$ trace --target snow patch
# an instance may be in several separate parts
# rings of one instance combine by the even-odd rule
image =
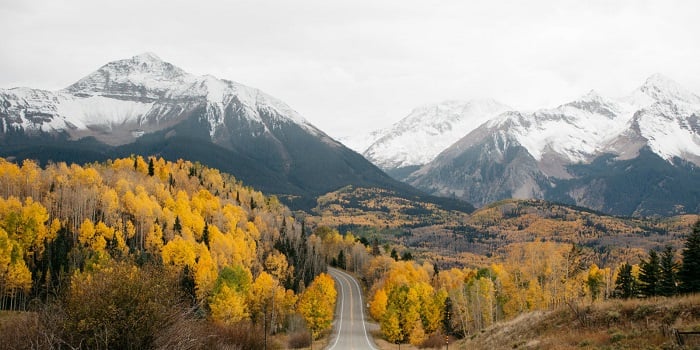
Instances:
[[[372,137],[377,139],[365,150],[364,155],[379,166],[386,169],[391,168],[422,165],[432,161],[438,154],[486,121],[511,108],[490,99],[482,100],[458,101],[451,100],[440,103],[422,106],[415,109],[407,116],[392,126],[378,133],[382,134]]]
[[[141,117],[146,114],[153,107],[154,103],[149,103],[109,98],[101,96],[94,96],[83,98],[69,96],[65,96],[57,105],[57,112],[67,120],[75,125],[80,129],[85,129],[89,126],[98,125],[110,126],[141,122]]]

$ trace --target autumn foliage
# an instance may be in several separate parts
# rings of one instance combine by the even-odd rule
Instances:
[[[161,304],[226,326],[245,322],[259,326],[270,334],[284,330],[289,316],[294,314],[299,292],[325,269],[325,263],[304,235],[302,226],[275,197],[267,197],[237,181],[230,175],[187,161],[168,162],[161,158],[135,156],[86,166],[55,163],[42,168],[28,160],[19,165],[0,158],[0,309],[27,310],[30,300],[55,301],[66,305],[66,342],[102,341],[103,346],[120,347],[115,334],[96,334],[100,327],[119,324],[113,318],[124,312]],[[145,273],[168,276],[173,292],[164,294],[172,300],[145,299],[132,300],[125,290],[100,276],[119,274],[123,280],[136,279]],[[105,305],[109,310],[69,308],[79,299],[102,299],[126,298],[124,304]],[[151,334],[138,345],[145,348],[153,338]],[[164,325],[164,319],[155,318],[152,323]],[[134,291],[157,288],[143,285]],[[103,286],[110,290],[98,294]]]
[[[305,292],[301,296],[298,307],[299,311],[305,319],[312,334],[312,338],[318,338],[322,332],[330,329],[332,323],[335,307],[337,293],[334,280],[327,274],[323,273],[316,278]]]

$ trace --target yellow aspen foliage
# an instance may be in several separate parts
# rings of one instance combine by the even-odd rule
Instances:
[[[404,337],[403,329],[401,326],[398,313],[390,309],[380,321],[380,325],[382,333],[387,340],[392,343],[399,343],[403,341]]]
[[[260,273],[251,286],[249,294],[249,308],[252,315],[261,315],[270,308],[276,294],[280,294],[284,295],[284,288],[280,288],[278,281],[274,279],[271,275],[263,271]]]
[[[313,281],[301,296],[299,300],[298,310],[307,323],[312,335],[313,339],[317,339],[323,331],[330,329],[332,323],[336,300],[337,293],[333,279],[327,274],[321,272]]]
[[[24,204],[17,197],[10,197],[7,199],[0,198],[0,227],[4,228],[10,238],[19,244],[24,255],[29,256],[34,254],[43,252],[44,240],[49,238],[49,231],[45,224],[49,218],[47,210],[39,203],[33,201],[30,197],[26,198]]]
[[[55,239],[62,226],[60,219],[54,218],[51,222],[47,236],[47,240],[51,241]]]
[[[485,277],[481,277],[475,280],[474,288],[471,301],[472,305],[472,310],[477,312],[476,313],[475,321],[480,328],[484,328],[492,325],[495,319],[494,311],[495,307],[495,293],[493,281],[489,278]]]
[[[213,259],[219,268],[229,265],[240,265],[240,259],[236,259],[234,254],[235,254],[234,240],[232,235],[222,233],[217,226],[211,225],[209,227],[209,247],[211,255]]]
[[[111,162],[111,167],[116,170],[133,170],[134,160],[130,158],[118,158],[120,159],[116,159]]]
[[[133,163],[132,164],[132,168],[136,163],[136,171],[146,175],[148,174],[148,164],[144,159],[142,156],[136,156],[136,157]]]
[[[514,316],[523,311],[526,310],[526,306],[521,294],[516,284],[517,282],[512,274],[501,264],[491,264],[491,270],[494,274],[498,285],[499,293],[505,301],[502,305],[503,312],[506,317]]]
[[[396,262],[391,257],[387,256],[380,255],[371,259],[367,267],[366,267],[364,275],[368,277],[371,282],[377,281],[385,274],[390,271],[392,267]]]
[[[162,257],[164,265],[173,265],[177,267],[182,267],[187,266],[194,267],[196,263],[195,260],[197,256],[197,247],[195,243],[184,239],[175,235],[174,239],[167,243],[162,250]]]
[[[101,191],[100,204],[102,208],[102,212],[106,220],[110,225],[114,225],[117,221],[119,217],[120,205],[119,198],[116,190],[108,188]]]
[[[409,343],[413,345],[418,346],[422,344],[427,338],[426,333],[420,320],[416,320],[413,324],[410,332],[408,338]]]
[[[113,231],[113,238],[111,243],[114,244],[110,248],[111,253],[120,255],[125,256],[129,253],[129,249],[126,245],[125,231],[127,230],[125,223],[120,223]]]
[[[295,306],[296,306],[299,298],[298,297],[294,292],[293,290],[289,289],[285,291],[284,298],[282,299],[282,303],[280,303],[281,307],[280,307],[282,311],[283,309],[284,314],[289,315],[295,312]]]
[[[287,259],[285,255],[279,252],[274,252],[268,256],[265,260],[265,270],[270,273],[273,277],[279,281],[283,281],[287,278],[288,274],[288,263]]]
[[[425,326],[425,331],[429,334],[435,332],[442,326],[443,314],[445,308],[445,304],[448,294],[445,289],[441,289],[435,292],[433,288],[428,285],[421,292],[422,316]]]
[[[169,173],[169,168],[167,164],[167,161],[161,157],[160,157],[156,159],[154,157],[154,173],[158,178],[158,179],[162,181],[166,181],[168,179],[170,172]]]
[[[428,272],[420,266],[411,261],[398,261],[391,268],[386,278],[386,283],[389,288],[394,285],[413,284],[419,282],[430,282],[430,277]]]
[[[194,277],[196,294],[198,299],[203,300],[208,296],[210,291],[214,288],[214,285],[218,276],[218,269],[205,244],[198,244],[198,255],[199,259],[194,267]]]
[[[32,275],[27,267],[23,258],[24,253],[19,243],[11,239],[5,230],[0,227],[0,286],[3,286],[2,290],[9,295],[21,290],[27,292],[31,287],[32,279]]]
[[[247,222],[246,225],[246,232],[249,238],[250,236],[251,240],[255,240],[253,241],[261,239],[260,238],[260,232],[256,226],[253,222]]]
[[[16,196],[20,195],[20,191],[22,178],[21,172],[18,166],[14,163],[8,162],[4,159],[0,159],[0,184],[2,184],[0,188],[0,192],[6,196]]]
[[[5,230],[0,226],[0,271],[4,270],[8,267],[11,262],[11,256],[13,245],[17,244],[10,240],[9,236]]]
[[[439,272],[436,280],[435,287],[439,289],[443,288],[447,290],[452,290],[461,287],[465,283],[472,278],[476,277],[476,271],[472,269],[464,269],[452,268],[448,270],[444,270]]]
[[[95,227],[92,221],[88,219],[85,219],[80,226],[78,238],[78,242],[86,246],[90,246],[95,236],[96,230],[95,232]]]
[[[175,200],[175,206],[173,209],[174,214],[179,218],[181,226],[181,234],[183,238],[195,240],[200,240],[205,225],[205,221],[198,211],[191,209],[189,197],[185,191],[180,190],[176,195]]]
[[[85,168],[75,164],[71,164],[71,171],[73,179],[79,184],[85,187],[101,184],[102,183],[102,179],[100,175],[96,169],[89,167],[85,167]]]
[[[538,283],[538,280],[532,279],[528,282],[528,286],[525,292],[525,297],[526,303],[528,310],[537,310],[546,308],[547,304],[547,301],[544,295],[544,292]]]
[[[31,287],[32,283],[32,275],[30,271],[26,265],[23,259],[18,259],[18,260],[10,264],[6,272],[5,283],[5,288],[10,291],[19,291],[28,292]]]
[[[147,250],[153,254],[160,254],[161,250],[163,247],[163,232],[161,226],[158,224],[153,224],[148,232],[147,231],[146,237],[145,246]]]
[[[102,237],[107,240],[111,240],[114,238],[115,230],[107,225],[104,222],[100,221],[95,226],[95,234]]]
[[[387,310],[387,306],[388,300],[386,292],[382,289],[378,289],[375,293],[370,303],[369,310],[371,316],[376,320],[381,320]]]
[[[210,192],[205,189],[201,189],[197,194],[193,196],[191,202],[193,210],[195,210],[203,217],[211,219],[220,206],[219,198],[214,196]]]
[[[219,225],[227,232],[235,232],[236,228],[237,228],[239,223],[245,220],[247,215],[245,211],[241,207],[230,204],[225,204],[222,209],[220,213],[221,217]]]
[[[592,302],[598,299],[603,291],[603,289],[607,272],[606,269],[600,269],[596,264],[592,264],[589,268],[586,278],[586,286],[588,289],[588,295],[590,295]]]
[[[210,299],[209,306],[211,310],[211,318],[225,324],[232,325],[248,317],[249,317],[244,295],[231,288],[226,285],[223,285],[218,292]]]
[[[406,295],[406,300],[404,305],[400,306],[402,310],[402,314],[405,324],[405,332],[410,337],[413,332],[414,328],[419,324],[421,324],[421,328],[422,330],[421,317],[421,311],[422,307],[419,292],[414,286],[409,286]]]

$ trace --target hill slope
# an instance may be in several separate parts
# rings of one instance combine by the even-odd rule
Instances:
[[[635,349],[644,347],[650,349],[671,349],[680,348],[673,330],[677,329],[682,331],[695,330],[699,321],[698,296],[694,296],[645,300],[612,300],[587,306],[579,306],[544,312],[540,311],[524,314],[512,320],[497,324],[470,338],[454,345],[470,349],[606,349]],[[683,336],[686,345],[694,348],[700,344],[698,336]]]

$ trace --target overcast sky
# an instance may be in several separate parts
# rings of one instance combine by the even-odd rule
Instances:
[[[193,74],[210,74],[256,87],[284,101],[330,135],[338,137],[386,126],[404,117],[416,106],[450,99],[493,98],[520,110],[556,106],[593,89],[612,98],[629,93],[658,71],[700,94],[700,1],[611,1],[470,1],[354,0],[350,1],[312,0],[189,1],[169,0],[46,0],[0,0],[0,87],[26,86],[54,90],[66,87],[106,63],[149,51]]]

